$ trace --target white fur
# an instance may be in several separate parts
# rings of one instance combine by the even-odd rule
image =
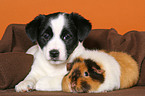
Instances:
[[[50,23],[52,29],[55,34],[55,35],[59,35],[60,37],[60,34],[65,24],[66,18],[65,20],[64,14],[60,14],[56,19],[52,19]]]
[[[102,65],[104,70],[105,70],[105,80],[103,84],[101,84],[99,88],[95,93],[109,91],[116,89],[119,89],[120,87],[120,77],[121,73],[120,71],[120,67],[119,63],[115,60],[115,58],[109,55],[104,52],[102,52],[95,50],[94,51],[90,50],[85,50],[81,56],[82,57],[85,59],[91,59],[95,61],[96,62],[97,62]]]
[[[59,59],[58,57],[59,61],[55,62],[54,61],[50,61],[51,64],[60,64],[65,62],[67,58],[66,54],[66,50],[65,45],[61,38],[60,37],[61,33],[66,21],[65,22],[65,18],[63,14],[62,14],[57,17],[59,18],[53,19],[51,20],[50,25],[52,29],[53,33],[53,37],[52,38],[48,43],[43,49],[43,53],[48,60],[52,60],[51,59],[49,52],[54,49],[58,50],[60,54],[59,55]]]
[[[30,54],[33,55],[37,52],[38,48],[38,45],[35,45],[33,46],[27,50],[26,54]]]

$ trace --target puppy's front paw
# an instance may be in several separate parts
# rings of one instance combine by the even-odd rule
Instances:
[[[25,81],[27,80],[23,81],[22,81],[17,85],[15,87],[16,92],[29,92],[33,90],[34,88],[34,83],[30,81]]]

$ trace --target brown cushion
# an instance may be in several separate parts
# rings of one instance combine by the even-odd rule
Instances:
[[[12,24],[8,26],[4,34],[4,35],[0,41],[0,53],[11,52],[24,52],[30,47],[33,45],[32,43],[26,34],[25,29],[25,25],[23,24]]]
[[[58,92],[52,91],[50,92],[46,91],[40,92],[40,91],[24,92],[15,92],[15,91],[14,89],[0,90],[0,96],[143,96],[145,95],[145,91],[143,90],[145,90],[145,86],[135,86],[137,87],[129,88],[130,89],[117,90],[108,92],[100,93],[90,93],[92,94],[88,93],[76,93],[62,92],[56,91]]]
[[[25,25],[23,24],[12,24],[7,27],[7,28],[2,39],[1,41],[0,39],[0,89],[10,88],[14,87],[17,83],[24,79],[24,78],[28,73],[30,70],[32,64],[33,58],[33,56],[29,55],[27,55],[24,53],[27,49],[33,45],[32,43],[27,36],[25,32]]]
[[[0,53],[0,89],[11,88],[13,88],[16,84],[22,80],[23,80],[30,70],[32,64],[33,56],[31,55],[27,55],[24,53],[19,53],[11,52],[9,53]]]

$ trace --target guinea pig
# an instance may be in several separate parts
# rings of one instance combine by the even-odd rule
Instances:
[[[139,76],[138,64],[137,63],[131,56],[126,53],[120,52],[111,52],[99,51],[93,50],[95,51],[88,51],[88,50],[81,55],[81,56],[76,58],[72,63],[68,63],[67,66],[67,70],[69,71],[64,77],[62,81],[62,90],[65,92],[75,92],[80,93],[78,92],[89,93],[95,93],[111,91],[115,90],[120,89],[128,88],[133,86],[137,83]]]

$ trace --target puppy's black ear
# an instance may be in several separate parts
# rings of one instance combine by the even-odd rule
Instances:
[[[31,22],[26,25],[26,33],[33,43],[34,42],[38,39],[37,38],[38,32],[40,31],[40,27],[43,20],[44,22],[45,16],[43,15],[38,15],[40,16],[35,17],[35,19],[31,21]]]
[[[90,20],[88,20],[76,13],[71,13],[70,15],[72,20],[73,20],[74,23],[78,31],[78,38],[81,43],[88,35],[91,30],[92,26],[90,22],[88,21]]]

